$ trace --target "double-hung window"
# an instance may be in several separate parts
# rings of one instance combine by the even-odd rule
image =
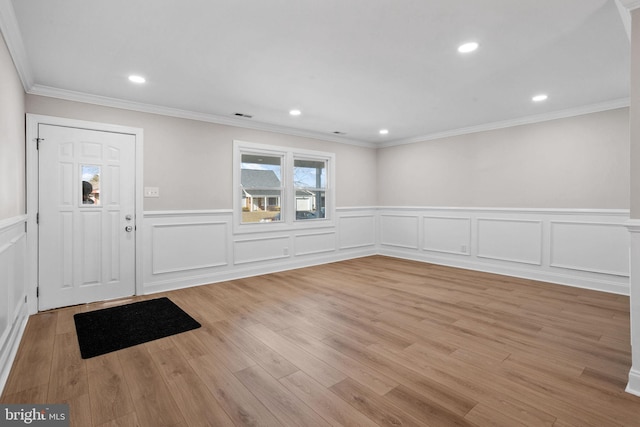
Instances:
[[[293,182],[295,193],[295,220],[326,218],[326,182],[327,160],[301,157],[294,156],[293,167]]]
[[[333,175],[335,155],[330,153],[234,141],[234,223],[236,230],[251,231],[262,231],[285,227],[328,226],[332,222],[334,207]]]

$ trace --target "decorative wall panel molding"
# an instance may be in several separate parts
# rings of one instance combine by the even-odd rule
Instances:
[[[380,216],[380,245],[412,249],[418,250],[419,246],[419,219],[418,215],[387,214],[383,213]]]
[[[144,242],[143,285],[144,293],[151,293],[269,273],[375,254],[376,250],[375,236],[376,208],[342,208],[337,210],[335,225],[323,227],[314,222],[314,228],[303,229],[298,226],[288,229],[280,227],[271,232],[251,232],[233,233],[233,212],[229,210],[146,212],[144,218]],[[342,246],[343,241],[349,244]]]
[[[271,261],[289,257],[290,240],[290,236],[276,236],[238,239],[234,241],[234,264],[236,265],[267,261]]]
[[[450,266],[526,278],[620,294],[629,295],[629,239],[623,228],[629,217],[629,210],[546,209],[428,207],[379,207],[378,211],[380,218],[379,232],[382,236],[378,248],[379,254]],[[409,235],[415,226],[409,218],[422,218],[413,237]],[[412,247],[411,237],[418,239],[418,249]]]
[[[20,216],[8,220],[0,221],[0,392],[4,388],[28,318],[28,307],[26,302],[27,272],[26,267],[27,251],[25,227],[27,216]]]
[[[223,266],[228,264],[228,256],[226,248],[227,234],[227,224],[223,222],[196,222],[194,223],[177,223],[157,224],[152,227],[152,274],[158,274]]]
[[[528,264],[542,265],[542,222],[538,220],[508,219],[498,218],[479,218],[478,222],[477,245],[478,249],[477,256],[483,258]]]
[[[294,240],[295,254],[296,256],[309,255],[334,252],[336,249],[336,232],[332,230],[331,231],[302,234],[296,234]]]
[[[376,242],[376,215],[371,214],[367,215],[345,215],[340,217],[338,223],[340,233],[339,238],[339,249],[349,249],[369,247],[375,246]]]
[[[551,221],[551,256],[550,265],[554,267],[599,273],[608,275],[629,276],[629,233],[624,225],[607,223],[568,221]]]
[[[429,251],[463,255],[470,255],[471,239],[471,219],[467,217],[426,216],[425,216],[423,218],[423,249]]]
[[[143,291],[149,293],[297,268],[364,256],[378,254],[581,287],[622,294],[629,294],[628,260],[629,238],[623,226],[628,219],[628,211],[600,210],[481,208],[399,207],[337,208],[334,225],[325,227],[278,229],[268,233],[262,232],[233,234],[233,212],[228,210],[210,211],[150,212],[145,214],[144,280]],[[194,231],[187,236],[185,229]]]

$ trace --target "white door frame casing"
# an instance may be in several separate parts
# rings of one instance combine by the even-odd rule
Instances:
[[[142,266],[143,232],[142,222],[144,213],[143,204],[143,129],[139,128],[86,121],[31,114],[26,114],[26,150],[27,228],[27,262],[29,266],[27,274],[27,297],[29,313],[34,315],[38,310],[37,290],[38,282],[38,227],[37,222],[39,185],[38,178],[39,173],[37,143],[39,124],[45,124],[133,135],[135,139],[135,223],[136,227],[135,240],[135,293],[140,296],[143,292],[143,270]]]

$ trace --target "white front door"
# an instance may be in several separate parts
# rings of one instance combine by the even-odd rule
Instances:
[[[39,147],[38,154],[39,189],[38,216],[39,310],[128,296],[135,293],[135,135],[44,124],[38,124]]]

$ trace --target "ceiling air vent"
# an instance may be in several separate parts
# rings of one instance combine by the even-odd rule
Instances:
[[[248,114],[240,113],[234,113],[235,116],[239,117],[248,118],[252,118],[253,116]]]

